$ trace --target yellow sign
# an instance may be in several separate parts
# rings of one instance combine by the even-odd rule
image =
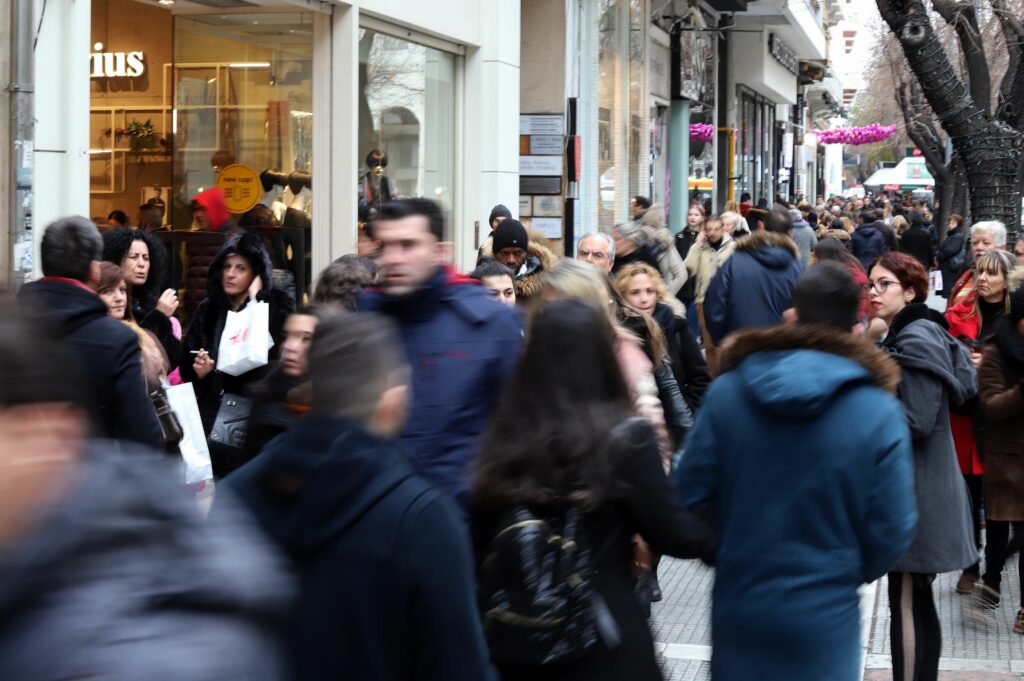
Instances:
[[[216,186],[224,192],[227,209],[234,214],[245,213],[257,204],[262,194],[262,187],[258,173],[250,167],[243,164],[231,164],[224,168],[217,177]]]

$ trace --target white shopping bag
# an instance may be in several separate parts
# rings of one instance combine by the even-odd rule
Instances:
[[[238,376],[268,363],[268,351],[274,345],[269,330],[269,303],[251,302],[240,312],[228,311],[216,359],[216,369],[233,376]]]
[[[196,398],[191,382],[164,388],[168,402],[174,411],[182,428],[183,436],[179,444],[179,449],[185,465],[185,484],[192,484],[212,479],[213,477],[210,455]]]
[[[929,283],[931,290],[938,292],[942,291],[943,287],[943,279],[941,270],[932,270],[929,274]]]

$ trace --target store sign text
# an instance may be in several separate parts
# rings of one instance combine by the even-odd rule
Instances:
[[[134,78],[142,76],[145,71],[145,60],[143,51],[121,52],[103,52],[98,51],[90,53],[91,78],[119,78],[123,77]],[[102,50],[102,44],[96,44],[97,50]]]
[[[774,33],[769,35],[769,50],[774,59],[788,71],[795,75],[799,73],[799,61],[796,55],[790,47]]]

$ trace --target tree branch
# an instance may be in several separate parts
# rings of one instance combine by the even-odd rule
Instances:
[[[990,0],[995,15],[1001,26],[1008,55],[1007,68],[999,87],[999,99],[997,115],[1016,129],[1020,129],[1024,121],[1024,71],[1022,61],[1024,57],[1024,25],[1014,13],[1007,9],[1003,0]]]
[[[987,116],[991,113],[991,80],[986,56],[981,38],[976,11],[973,4],[950,0],[933,0],[932,4],[935,10],[956,32],[966,64],[968,84],[972,98],[984,111]]]

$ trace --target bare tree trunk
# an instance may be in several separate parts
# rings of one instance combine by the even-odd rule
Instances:
[[[1014,205],[1020,201],[1020,182],[1022,134],[1001,121],[990,119],[986,114],[988,102],[976,102],[965,84],[957,75],[934,30],[922,0],[876,0],[881,15],[896,36],[929,104],[948,135],[952,138],[955,150],[962,161],[969,186],[971,211],[976,220],[1001,220],[1012,230],[1016,230]]]

